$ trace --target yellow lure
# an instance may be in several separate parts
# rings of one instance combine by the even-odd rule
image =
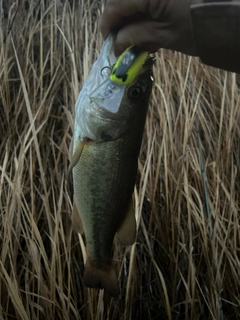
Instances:
[[[118,84],[131,84],[135,78],[136,78],[146,59],[148,55],[148,53],[135,44],[124,51],[115,64],[111,73],[110,78],[112,81]]]

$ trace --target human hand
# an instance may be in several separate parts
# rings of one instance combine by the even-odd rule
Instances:
[[[150,52],[154,52],[161,48],[175,50],[190,55],[197,55],[196,47],[194,43],[191,29],[190,8],[190,0],[107,0],[106,6],[101,21],[101,31],[105,39],[112,30],[117,31],[117,34],[114,49],[118,57],[125,49],[134,44],[140,45],[144,49]]]

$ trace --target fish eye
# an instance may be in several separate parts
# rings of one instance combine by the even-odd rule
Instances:
[[[136,99],[140,98],[143,92],[142,88],[138,86],[131,86],[128,90],[128,97],[131,99]]]

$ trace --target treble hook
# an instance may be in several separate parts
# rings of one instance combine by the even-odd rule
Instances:
[[[101,73],[100,73],[103,78],[103,74],[102,73],[104,69],[109,69],[111,74],[112,70],[112,67],[108,66],[106,66],[101,69]]]

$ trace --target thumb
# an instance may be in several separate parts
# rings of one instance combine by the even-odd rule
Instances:
[[[145,20],[139,21],[129,24],[118,31],[114,46],[114,51],[116,56],[118,56],[127,48],[132,45],[138,45],[148,52],[153,52],[157,51],[160,47],[164,47],[164,34],[164,30],[162,31],[160,27],[160,23],[156,21],[150,20],[152,21]]]

